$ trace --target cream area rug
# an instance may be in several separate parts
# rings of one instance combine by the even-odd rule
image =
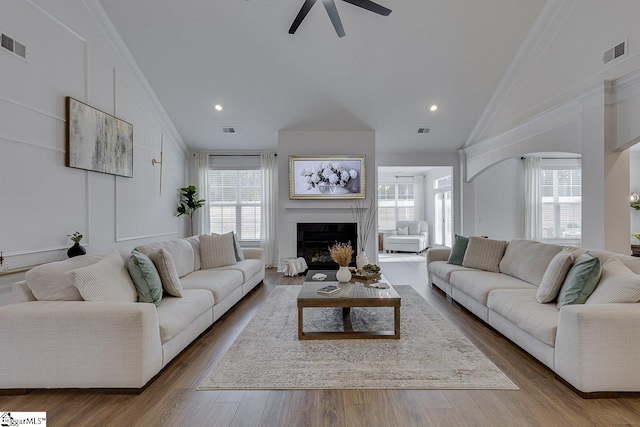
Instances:
[[[402,298],[401,315],[401,338],[376,340],[298,340],[296,299],[301,286],[276,286],[259,311],[200,385],[197,390],[231,389],[515,389],[519,388],[467,339],[436,311],[410,286],[394,286]],[[393,328],[393,308],[352,308],[353,330],[386,330]],[[324,308],[304,308],[305,332],[316,330],[342,330],[342,309]]]

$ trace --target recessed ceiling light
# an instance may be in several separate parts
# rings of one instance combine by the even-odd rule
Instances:
[[[430,108],[430,111],[434,112],[435,111],[438,109],[438,106],[434,104],[434,106],[433,104]]]
[[[214,109],[218,111],[222,111],[223,110],[223,106],[219,104],[215,104],[217,105],[214,105]]]

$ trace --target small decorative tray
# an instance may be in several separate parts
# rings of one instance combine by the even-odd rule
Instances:
[[[376,281],[380,279],[381,277],[381,273],[369,273],[371,274],[363,273],[358,273],[354,272],[352,275],[352,280],[353,280],[366,283],[371,283]]]

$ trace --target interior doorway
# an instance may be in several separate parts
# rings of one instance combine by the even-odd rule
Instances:
[[[378,171],[378,222],[379,250],[384,251],[384,237],[397,233],[398,221],[426,221],[428,225],[429,246],[451,246],[453,234],[453,168],[449,166],[425,166],[421,167],[411,166],[379,166]]]

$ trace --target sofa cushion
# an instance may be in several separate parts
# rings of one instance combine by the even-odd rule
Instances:
[[[544,274],[536,295],[537,303],[548,303],[555,300],[563,284],[567,274],[572,267],[574,259],[571,252],[562,250],[555,255],[549,264]]]
[[[640,275],[634,273],[621,261],[615,257],[611,257],[603,264],[601,278],[594,291],[585,302],[585,304],[631,303],[636,303],[640,301]]]
[[[160,304],[157,308],[157,313],[160,332],[161,343],[163,344],[169,341],[185,329],[196,319],[213,307],[213,297],[209,291],[198,289],[185,289],[182,298],[168,297],[163,298]]]
[[[256,274],[264,269],[264,262],[260,259],[245,259],[235,264],[218,268],[215,270],[236,270],[242,272],[243,276],[243,282],[245,282]]]
[[[187,239],[181,239],[177,240],[152,243],[152,244],[135,247],[142,253],[150,257],[151,253],[160,249],[164,249],[172,258],[178,277],[182,277],[194,271],[195,261],[195,257],[192,245]]]
[[[100,302],[137,302],[137,292],[120,254],[114,251],[110,253],[94,264],[67,272],[66,275],[71,279],[85,301]]]
[[[401,236],[405,235],[403,236],[409,235],[409,227],[407,226],[405,227],[398,227],[397,229],[397,233],[400,237]]]
[[[38,300],[43,301],[54,301],[58,300],[71,301],[80,301],[83,299],[78,290],[74,285],[72,279],[68,277],[65,273],[69,271],[96,263],[102,258],[102,256],[88,255],[84,255],[61,261],[44,264],[33,268],[26,272],[25,276],[25,280],[34,297]]]
[[[583,304],[594,290],[598,283],[602,272],[602,266],[600,260],[588,253],[579,256],[575,261],[566,278],[558,295],[557,307],[560,308],[565,305],[572,304]]]
[[[499,272],[499,264],[504,254],[507,243],[506,241],[496,240],[473,236],[469,238],[469,243],[466,249],[462,265],[466,267],[495,272]]]
[[[450,282],[450,277],[453,272],[458,271],[476,271],[476,270],[460,266],[461,265],[450,264],[446,261],[434,261],[429,264],[428,268],[431,273],[446,281],[446,282]]]
[[[450,264],[453,264],[461,266],[463,262],[465,253],[467,249],[469,241],[468,237],[455,234],[454,243],[452,248],[447,262]]]
[[[233,233],[231,232],[221,235],[204,235],[200,236],[200,244],[201,266],[202,269],[209,269],[233,264],[237,263],[235,254]]]
[[[162,297],[162,283],[158,272],[152,261],[145,255],[134,249],[127,260],[127,269],[135,286],[138,296],[138,302],[152,303],[158,306]]]
[[[523,239],[515,239],[510,241],[506,249],[504,256],[500,262],[499,271],[528,282],[538,286],[541,282],[549,264],[556,254],[563,250],[562,246],[547,244],[535,241]]]
[[[193,271],[196,271],[201,269],[200,247],[200,243],[199,236],[192,236],[186,239],[192,246],[192,248],[194,252],[194,267]]]
[[[558,323],[559,311],[555,304],[541,304],[537,302],[536,297],[537,289],[500,289],[492,291],[489,295],[488,302],[489,309],[508,320],[525,332],[547,345],[555,348],[555,343]]]
[[[182,297],[182,286],[171,256],[168,252],[163,249],[159,249],[151,253],[149,257],[153,262],[157,269],[161,279],[163,289],[170,295],[176,297]]]
[[[456,289],[470,296],[480,303],[486,306],[489,293],[494,290],[499,289],[536,289],[536,287],[528,283],[504,274],[491,272],[473,270],[475,271],[456,271],[452,273],[450,282],[453,288],[452,292],[455,299]]]
[[[243,276],[241,272],[236,270],[208,269],[198,271],[181,278],[182,285],[184,289],[203,289],[209,291],[213,296],[214,304],[218,304],[235,290],[242,286],[243,282]]]

